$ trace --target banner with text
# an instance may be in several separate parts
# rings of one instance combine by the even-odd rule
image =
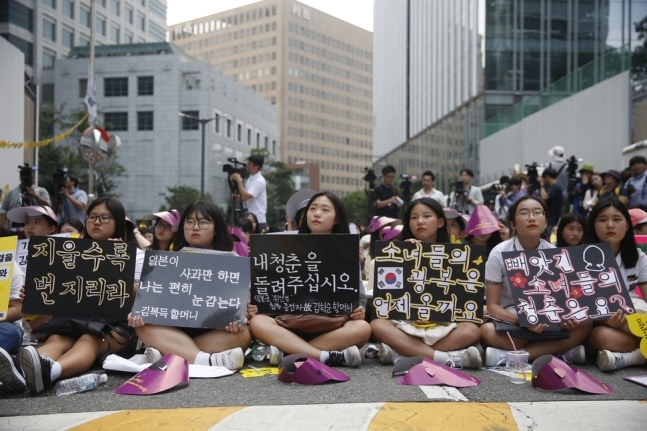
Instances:
[[[0,238],[0,321],[6,321],[10,297],[14,266],[14,262],[16,255],[16,249],[17,237],[15,236],[6,237]]]

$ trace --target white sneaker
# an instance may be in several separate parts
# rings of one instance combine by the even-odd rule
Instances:
[[[488,347],[485,351],[485,367],[494,367],[506,364],[507,359],[507,355],[505,350]]]
[[[394,363],[396,352],[388,345],[384,343],[380,343],[380,347],[379,352],[380,363],[383,364],[390,365]]]
[[[445,364],[453,368],[466,368],[477,369],[482,366],[482,359],[480,354],[477,348],[473,346],[469,347],[469,348],[457,351],[451,351],[447,353],[450,358]]]
[[[586,358],[585,349],[583,345],[578,345],[561,355],[559,356],[564,362],[568,364],[572,363],[579,364],[586,364]]]
[[[144,354],[145,354],[149,363],[153,363],[156,362],[162,358],[162,355],[160,351],[154,348],[150,347],[146,347]]]
[[[269,364],[272,366],[278,366],[281,362],[282,360],[284,355],[282,351],[275,346],[270,345],[269,348]]]
[[[333,366],[343,366],[356,367],[361,364],[361,355],[358,348],[353,345],[341,351],[330,351],[328,358],[325,362],[326,365]]]
[[[241,348],[236,348],[228,350],[218,353],[210,354],[210,364],[213,366],[222,366],[230,370],[237,370],[243,367],[244,361],[244,354]]]

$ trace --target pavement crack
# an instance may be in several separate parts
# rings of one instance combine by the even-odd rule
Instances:
[[[513,409],[518,412],[523,416],[528,419],[531,423],[530,425],[526,427],[526,431],[533,431],[538,424],[536,423],[535,419],[530,416],[517,407],[510,405],[510,408]]]

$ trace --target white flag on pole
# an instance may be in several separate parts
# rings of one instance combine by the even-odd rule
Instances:
[[[89,118],[89,122],[93,123],[97,116],[97,108],[95,91],[94,84],[92,81],[91,71],[89,70],[85,100],[88,110]]]

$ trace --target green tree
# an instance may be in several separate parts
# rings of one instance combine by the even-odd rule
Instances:
[[[638,40],[643,43],[634,48],[632,55],[632,71],[634,80],[639,81],[647,79],[647,16],[640,21],[635,23],[634,22],[635,30],[638,36]]]
[[[166,205],[160,206],[160,211],[164,211],[172,209],[176,209],[181,213],[193,202],[200,200],[200,194],[199,190],[193,187],[184,185],[181,185],[176,187],[167,187],[168,194],[165,194]],[[205,201],[213,201],[210,194],[205,194]]]
[[[367,223],[367,219],[368,197],[365,190],[356,190],[351,192],[342,198],[349,220],[354,222],[364,227]]]

